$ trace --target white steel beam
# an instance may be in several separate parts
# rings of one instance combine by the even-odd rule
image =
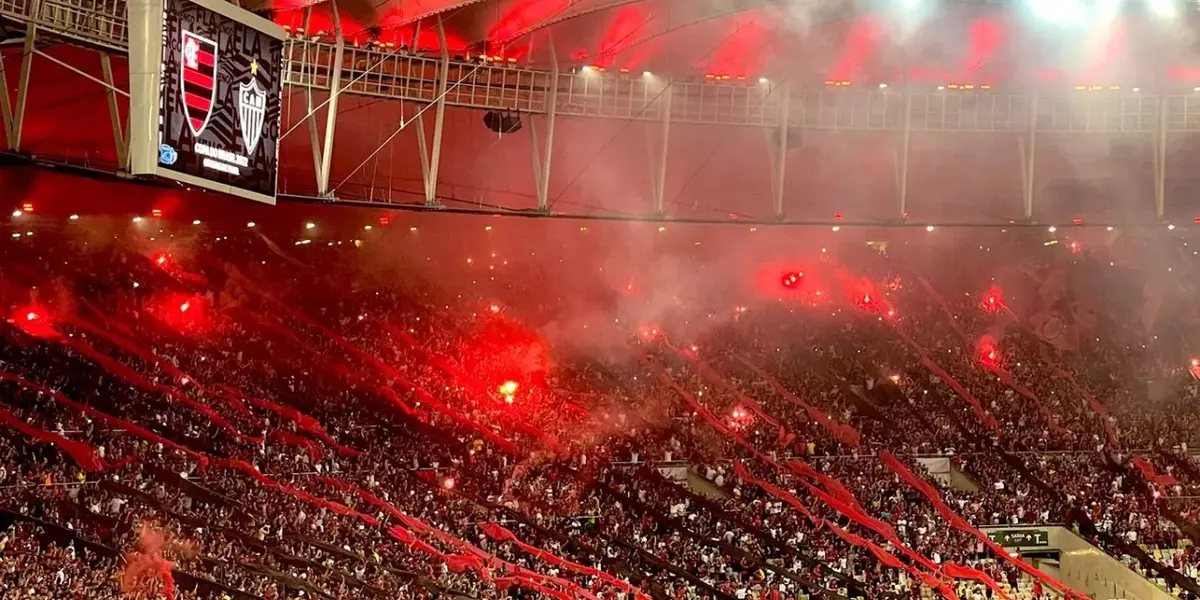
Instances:
[[[778,89],[765,92],[769,94],[777,92],[781,94],[778,101],[779,106],[778,127],[778,140],[769,140],[774,143],[769,145],[772,168],[772,209],[773,217],[781,221],[787,216],[784,203],[787,157],[789,146],[790,120],[790,86],[784,82]]]
[[[330,195],[329,182],[335,131],[338,114],[338,101],[341,91],[341,77],[344,58],[345,41],[335,0],[330,0],[330,14],[332,15],[334,32],[336,41],[332,67],[333,71],[330,81],[330,96],[325,128],[325,135],[322,150],[322,158],[320,168],[317,174],[318,178],[318,194],[323,197]]]
[[[1164,219],[1165,211],[1166,173],[1167,155],[1167,99],[1166,95],[1160,95],[1158,105],[1158,120],[1155,133],[1156,141],[1153,154],[1154,182],[1156,217],[1160,220]]]
[[[130,168],[129,155],[129,139],[126,133],[126,126],[122,120],[117,99],[117,92],[122,91],[115,88],[110,55],[105,51],[100,51],[100,56],[107,101],[114,138],[118,162],[122,169]]]
[[[436,100],[435,117],[432,145],[428,160],[428,166],[425,179],[425,202],[427,206],[438,206],[437,187],[438,182],[445,115],[446,99],[449,82],[450,55],[447,46],[444,25],[440,13],[437,17],[437,32],[441,54],[441,60],[439,72],[438,95]],[[424,139],[424,128],[419,133]]]
[[[14,144],[13,135],[13,116],[6,69],[2,56],[0,58],[0,124],[3,128],[5,148],[11,149]]]
[[[549,187],[556,116],[557,116],[558,82],[559,67],[556,54],[551,40],[550,49],[552,62],[547,95],[545,141],[539,139],[534,118],[530,118],[531,143],[534,174],[537,195],[538,211],[549,212]]]
[[[1018,141],[1021,163],[1023,210],[1024,220],[1031,221],[1033,217],[1035,189],[1035,182],[1036,150],[1038,110],[1038,102],[1037,95],[1032,95],[1029,102],[1029,114],[1028,129],[1024,136],[1018,136]]]
[[[910,147],[912,125],[912,96],[906,73],[903,92],[903,111],[900,134],[899,147],[893,146],[893,161],[897,194],[897,218],[904,219],[908,216],[907,205]]]
[[[652,145],[652,154],[657,160],[652,172],[652,188],[653,211],[656,216],[664,216],[666,212],[665,184],[666,182],[672,106],[672,91],[670,82],[666,81],[659,98],[660,108],[659,141],[657,146]]]
[[[18,77],[15,104],[10,104],[8,80],[1,60],[0,63],[0,78],[4,88],[0,93],[3,99],[0,103],[0,110],[3,114],[6,141],[8,149],[14,151],[19,150],[21,141],[25,112],[27,104],[28,88],[34,54],[37,30],[36,23],[31,19],[26,25],[26,32],[24,40],[21,67]],[[32,0],[30,4],[31,14],[36,14],[40,7],[40,0]]]
[[[307,112],[302,120],[307,122],[310,140],[310,146],[313,158],[314,172],[318,186],[322,178],[322,148],[316,120],[316,108],[314,108],[313,88],[310,86],[303,88]],[[316,69],[315,61],[309,62],[308,41],[313,7],[309,6],[306,10],[302,27],[303,37],[302,61],[299,63],[303,78],[310,80],[315,77]],[[295,61],[295,54],[296,38],[294,35],[289,42],[289,57],[294,69]],[[311,67],[312,75],[305,73]]]

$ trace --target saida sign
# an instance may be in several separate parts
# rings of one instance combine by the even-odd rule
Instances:
[[[1030,529],[1022,529],[1018,530],[988,530],[987,534],[994,542],[1003,547],[1043,547],[1049,545],[1049,532],[1046,530]]]

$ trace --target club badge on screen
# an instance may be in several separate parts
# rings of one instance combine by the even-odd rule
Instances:
[[[276,192],[282,92],[283,40],[191,0],[161,0],[164,7],[162,45],[156,166],[160,173],[177,173],[255,194],[260,198],[273,198]]]
[[[262,128],[266,112],[266,103],[267,93],[258,82],[257,77],[258,65],[256,61],[251,64],[250,81],[239,84],[238,102],[242,137],[247,153],[255,152],[262,132]]]
[[[199,136],[207,127],[212,115],[216,89],[215,77],[217,71],[218,43],[185,30],[182,33],[180,85],[183,96],[183,106],[193,135]]]

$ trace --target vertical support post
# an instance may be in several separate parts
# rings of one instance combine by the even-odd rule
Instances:
[[[125,128],[121,118],[115,90],[110,55],[102,50],[100,54],[103,80],[108,87],[106,94],[107,101],[116,149],[117,157],[121,170],[130,168],[129,157],[129,142],[125,132]]]
[[[0,124],[3,128],[5,148],[11,149],[13,145],[13,140],[12,135],[13,131],[12,124],[13,118],[11,100],[9,96],[7,75],[3,60],[0,60]]]
[[[894,155],[895,178],[897,190],[897,198],[898,218],[907,219],[907,200],[910,150],[912,105],[912,96],[907,76],[907,68],[904,72],[902,109],[903,111],[899,149]]]
[[[1153,156],[1156,218],[1163,221],[1165,214],[1165,200],[1167,133],[1167,95],[1160,92],[1158,103],[1158,121],[1156,127],[1156,142]]]
[[[665,216],[666,212],[665,203],[665,186],[667,171],[667,163],[670,131],[672,90],[670,81],[665,81],[665,86],[660,95],[659,101],[660,105],[660,139],[657,148],[657,163],[652,173],[652,197],[654,214],[658,216]]]
[[[437,32],[441,54],[438,89],[433,138],[433,145],[429,159],[429,169],[425,180],[426,206],[437,206],[437,186],[443,133],[445,109],[448,86],[450,59],[442,17],[439,13],[437,20]],[[423,128],[421,132],[422,138],[424,134]]]
[[[772,167],[772,202],[773,218],[782,221],[785,217],[784,197],[785,187],[787,158],[790,126],[790,107],[791,87],[785,82],[773,91],[780,94],[778,102],[779,107],[778,124],[778,138],[773,146]]]
[[[341,78],[344,59],[344,53],[345,41],[335,0],[331,0],[331,10],[329,11],[332,16],[335,39],[335,48],[332,67],[333,71],[330,81],[330,98],[327,110],[325,132],[320,168],[318,172],[318,194],[323,197],[329,195],[329,186],[330,172],[336,124],[338,115],[338,102],[341,90]]]
[[[40,12],[40,1],[32,0],[30,4],[30,20],[26,27],[21,67],[18,77],[17,91],[15,105],[9,106],[7,78],[0,65],[0,75],[3,75],[3,107],[5,130],[7,146],[10,150],[19,150],[21,140],[28,93],[28,86],[34,54],[37,29],[35,21]]]
[[[310,61],[309,43],[310,27],[313,9],[311,5],[305,9],[303,25],[303,61],[301,68],[306,84],[304,92],[306,103],[306,110],[311,149],[313,157],[314,171],[319,186],[322,179],[322,148],[316,120],[316,113],[313,95],[313,87],[316,77],[316,63],[319,58],[319,49],[316,59]]]
[[[551,163],[557,107],[557,99],[559,83],[559,66],[552,42],[550,46],[552,63],[549,76],[546,112],[547,129],[545,137],[544,148],[539,148],[543,145],[539,139],[534,120],[530,119],[532,142],[532,154],[535,182],[537,190],[538,211],[543,212],[549,212],[549,187]]]
[[[1031,221],[1033,217],[1035,186],[1036,141],[1038,110],[1038,97],[1035,91],[1031,96],[1029,107],[1029,117],[1028,130],[1026,136],[1017,138],[1020,152],[1021,165],[1023,208],[1023,216],[1026,221]]]

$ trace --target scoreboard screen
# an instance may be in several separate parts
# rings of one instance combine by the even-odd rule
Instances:
[[[280,131],[284,31],[269,21],[221,0],[136,0],[130,3],[131,31],[131,144],[132,172],[168,178],[269,203],[275,203]]]

